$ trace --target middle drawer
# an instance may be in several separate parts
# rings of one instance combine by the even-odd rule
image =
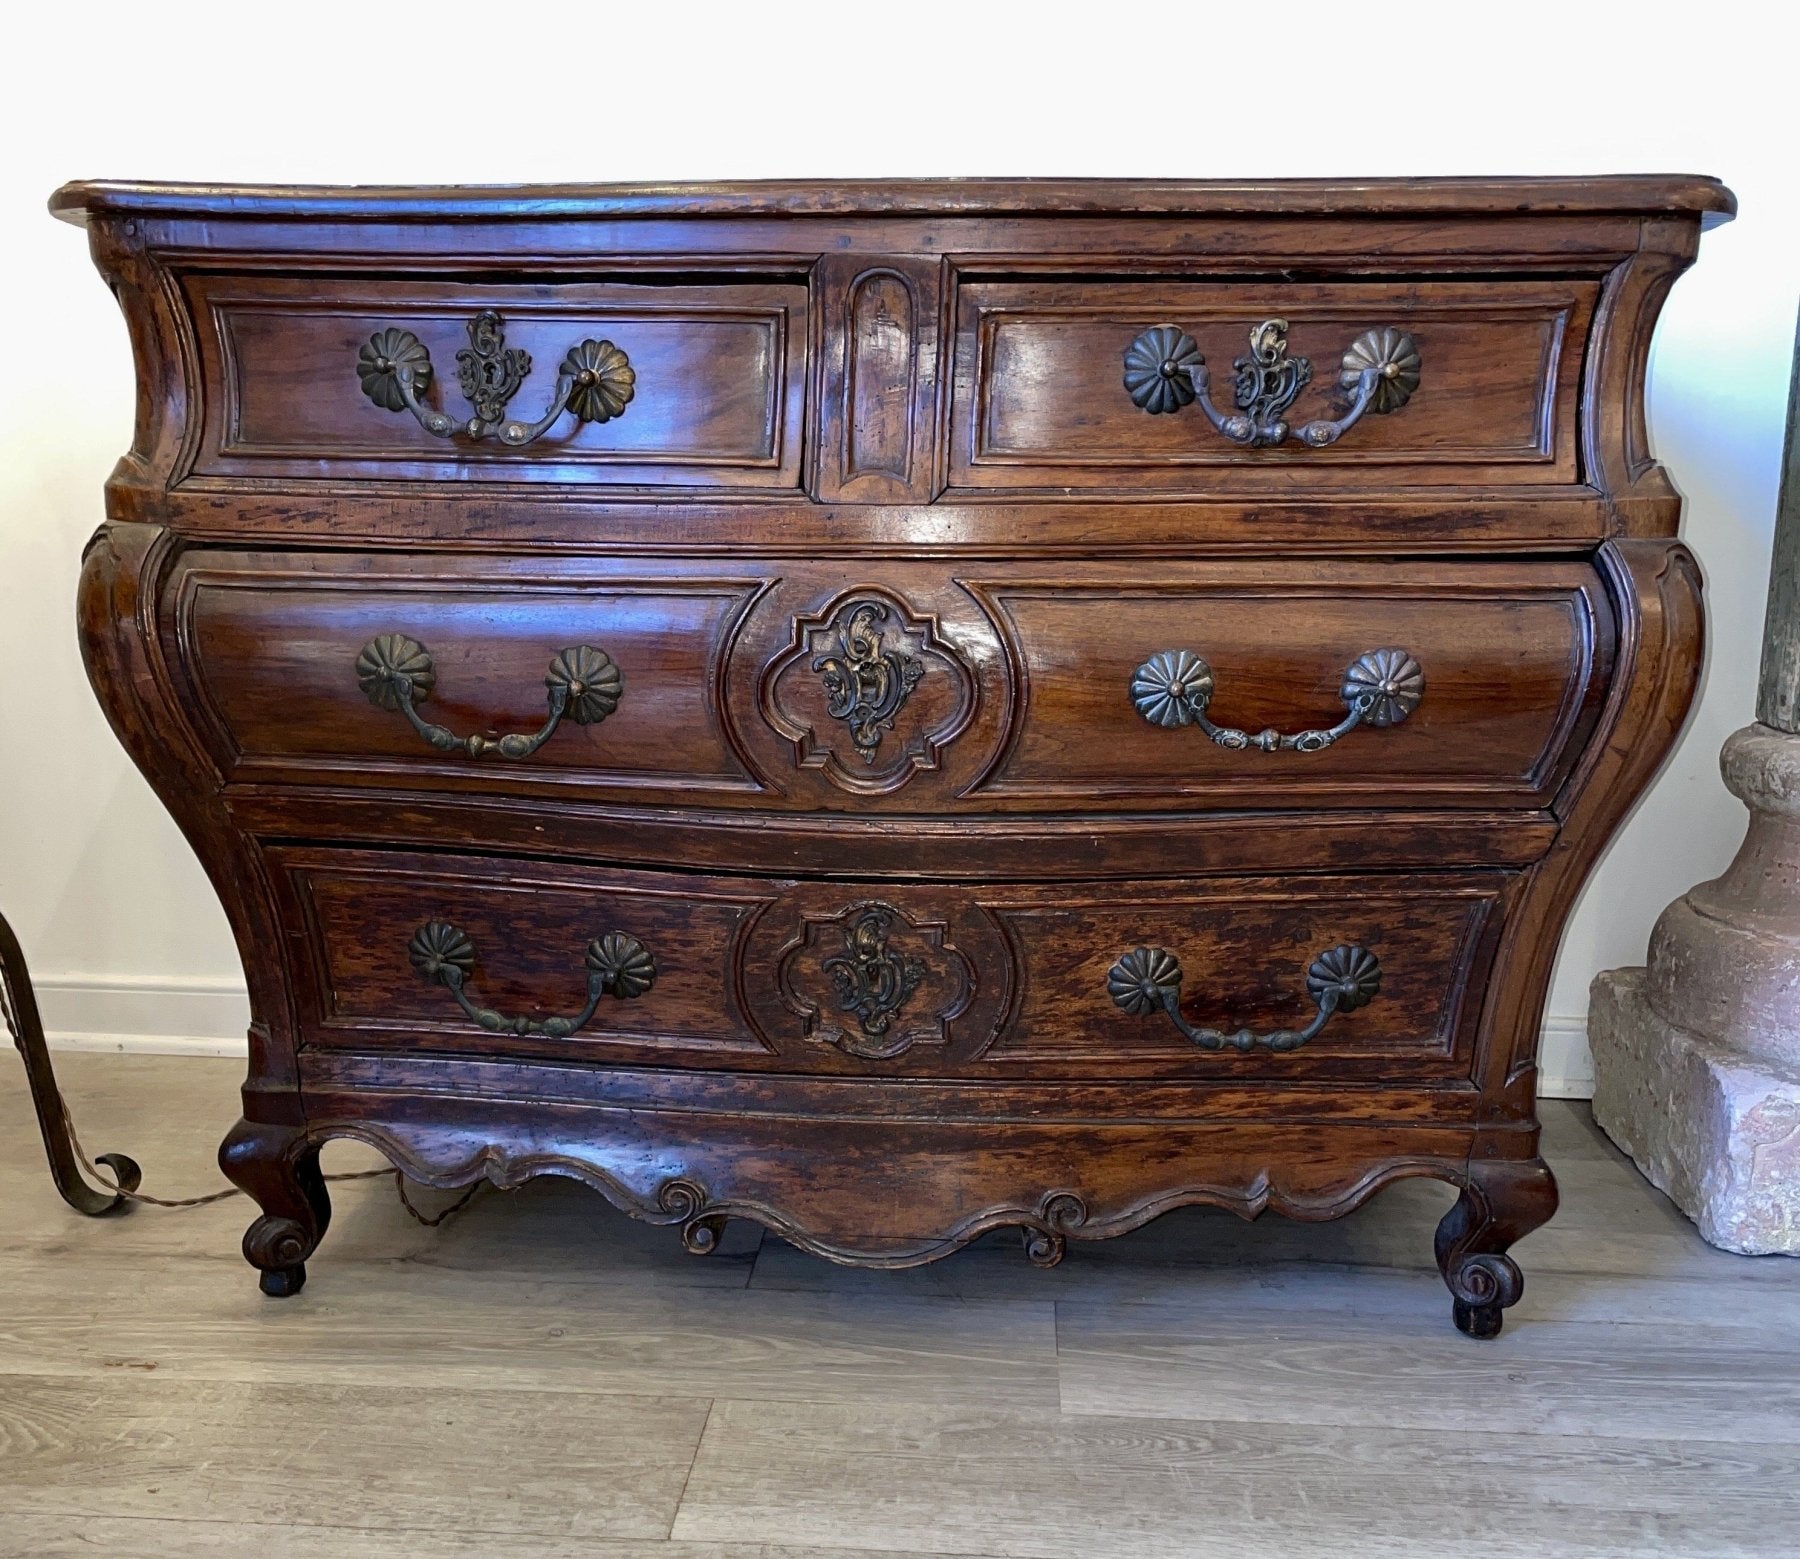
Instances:
[[[1614,621],[1599,577],[1586,562],[1373,562],[1326,559],[1088,564],[678,559],[563,559],[191,550],[181,560],[162,632],[228,781],[516,795],[547,791],[616,803],[843,812],[981,813],[1544,807],[1563,781],[1604,698],[1614,654]]]

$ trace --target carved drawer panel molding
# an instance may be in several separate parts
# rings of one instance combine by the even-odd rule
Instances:
[[[844,791],[882,793],[902,787],[920,771],[941,768],[944,749],[966,731],[977,709],[976,672],[944,634],[935,615],[920,615],[893,593],[870,587],[848,592],[817,613],[794,618],[791,643],[764,671],[758,703],[770,727],[792,744],[793,760],[801,769],[815,770]]]
[[[1578,384],[1585,338],[1600,290],[1593,281],[1244,283],[1068,280],[963,283],[959,288],[950,484],[954,488],[1217,493],[1333,484],[1434,483],[1543,485],[1576,481]],[[1222,415],[1244,414],[1245,427],[1213,430],[1200,415],[1209,378]],[[1372,368],[1367,410],[1357,404],[1359,375]]]
[[[193,473],[213,477],[601,483],[624,486],[791,489],[799,487],[808,322],[805,286],[781,281],[653,285],[655,278],[524,287],[505,284],[357,281],[201,274],[187,284],[204,371],[214,389]],[[399,367],[419,374],[418,415],[406,415]],[[535,421],[560,404],[569,410],[534,430]],[[485,435],[463,425],[492,412]],[[479,319],[488,333],[478,349],[469,332]],[[525,424],[516,438],[504,434],[512,417]],[[469,394],[478,374],[484,388],[479,403]],[[434,412],[448,419],[442,428],[426,426]]]
[[[679,877],[610,879],[583,868],[477,859],[460,865],[442,857],[414,856],[389,860],[355,852],[284,848],[272,853],[281,875],[285,912],[301,936],[296,973],[304,991],[310,1044],[457,1053],[481,1035],[482,1046],[509,1053],[680,1060],[690,1064],[720,1064],[768,1052],[734,1001],[728,971],[739,941],[766,901],[752,885],[688,883]],[[627,1000],[598,1000],[586,1022],[559,1029],[597,974],[608,977],[609,992],[618,968],[641,961],[606,949],[608,937],[627,939],[646,956],[645,976]],[[509,1021],[492,1027],[475,1021],[447,991],[439,969],[452,932],[463,953],[461,974],[469,996]]]
[[[1545,806],[1565,780],[1605,690],[1614,651],[1614,621],[1598,576],[1585,565],[1456,566],[1295,560],[1277,564],[1164,565],[1085,578],[1073,570],[964,579],[1000,626],[1022,690],[1003,750],[966,796],[972,803],[1107,807]]]
[[[862,257],[833,256],[821,261],[817,282],[836,307],[826,316],[819,407],[821,434],[816,489],[820,499],[872,503],[928,502],[934,492],[939,350],[939,315],[946,267],[943,261],[894,256],[872,266]]]
[[[445,566],[397,555],[193,553],[185,559],[171,597],[170,637],[185,665],[222,771],[239,781],[426,787],[448,791],[569,788],[633,798],[680,793],[700,799],[738,801],[761,791],[726,736],[717,705],[718,669],[731,633],[762,587],[761,580],[631,568],[572,576],[521,560]]]
[[[994,1003],[968,956],[949,940],[952,930],[944,920],[918,920],[889,902],[872,899],[851,903],[824,918],[808,914],[780,954],[776,965],[781,1000],[799,1020],[805,1038],[866,1059],[886,1060],[919,1045],[936,1047],[949,1060],[955,1022],[965,1017],[980,991],[982,1011],[962,1027],[956,1059],[979,1050],[983,1023]],[[1003,947],[988,962],[988,985],[998,985],[1002,1004],[1012,971]]]
[[[1499,873],[1413,875],[1403,892],[1373,876],[1193,881],[1096,889],[1077,883],[1057,894],[981,895],[1015,945],[1030,950],[1016,1019],[982,1057],[987,1066],[1083,1074],[1112,1067],[1117,1073],[1397,1076],[1449,1078],[1468,1074],[1479,983],[1494,956],[1517,877]],[[1354,949],[1379,965],[1379,980],[1300,1045],[1220,1044],[1187,1036],[1155,1005],[1122,1003],[1118,965],[1144,948],[1165,950],[1177,967],[1164,980],[1177,988],[1176,1009],[1191,1028],[1272,1033],[1297,1027],[1313,1015],[1319,992],[1311,973],[1340,950]]]

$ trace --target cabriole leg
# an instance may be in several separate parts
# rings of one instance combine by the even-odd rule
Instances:
[[[1547,1165],[1536,1159],[1470,1162],[1460,1198],[1439,1223],[1435,1241],[1436,1259],[1454,1300],[1453,1318],[1458,1330],[1474,1338],[1492,1338],[1501,1331],[1503,1310],[1516,1303],[1523,1293],[1523,1277],[1517,1264],[1506,1253],[1511,1245],[1550,1219],[1559,1203],[1556,1182]]]
[[[319,1164],[319,1147],[297,1128],[241,1120],[222,1144],[218,1158],[223,1172],[258,1204],[263,1214],[251,1224],[243,1239],[244,1256],[261,1274],[260,1289],[274,1298],[298,1294],[306,1279],[305,1263],[330,1224],[329,1196]]]

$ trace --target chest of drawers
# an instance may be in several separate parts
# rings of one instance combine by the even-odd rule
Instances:
[[[1187,1203],[1332,1219],[1400,1176],[1437,1176],[1461,1189],[1436,1245],[1461,1329],[1491,1336],[1522,1283],[1508,1248],[1555,1209],[1534,1115],[1535,1049],[1553,954],[1581,882],[1679,731],[1701,663],[1700,579],[1677,535],[1680,503],[1645,440],[1644,365],[1657,308],[1731,195],[1705,178],[1234,184],[982,183],[404,190],[71,185],[56,195],[123,305],[139,368],[138,424],[83,570],[79,620],[91,679],[112,723],[209,870],[238,938],[254,1008],[243,1116],[220,1150],[225,1171],[261,1205],[243,1247],[269,1294],[295,1293],[329,1219],[319,1147],[357,1137],[433,1186],[571,1175],[704,1253],[739,1216],[835,1261],[906,1266],[1011,1225],[1039,1264]]]

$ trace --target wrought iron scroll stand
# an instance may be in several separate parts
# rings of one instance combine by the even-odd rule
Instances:
[[[22,1055],[52,1177],[59,1194],[75,1210],[91,1218],[124,1212],[141,1202],[168,1209],[196,1207],[246,1194],[236,1186],[194,1197],[169,1199],[141,1194],[142,1170],[135,1160],[121,1153],[102,1153],[89,1160],[82,1151],[54,1073],[37,1004],[22,950],[9,924],[0,915],[0,1020]],[[414,1220],[427,1227],[438,1226],[461,1211],[487,1182],[478,1180],[459,1199],[435,1214],[423,1214],[407,1196],[403,1172],[395,1167],[326,1175],[331,1182],[392,1176],[403,1207]],[[82,1171],[99,1180],[95,1165],[104,1166],[113,1176],[113,1185],[96,1189]]]
[[[21,948],[8,922],[0,915],[0,1015],[22,1056],[53,1180],[60,1195],[72,1208],[92,1218],[126,1210],[142,1179],[139,1165],[125,1154],[103,1153],[96,1159],[116,1176],[117,1191],[96,1190],[83,1176],[63,1099],[56,1081],[35,996]]]

